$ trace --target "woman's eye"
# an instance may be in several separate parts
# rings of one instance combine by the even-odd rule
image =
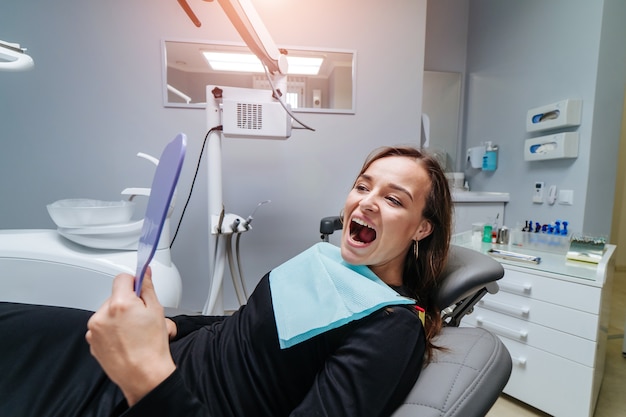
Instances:
[[[359,191],[367,191],[367,187],[365,185],[359,184],[355,186],[355,189]]]
[[[395,198],[396,197],[391,197],[387,197],[387,200],[391,202],[393,205],[398,206],[402,206],[402,205],[401,201]]]

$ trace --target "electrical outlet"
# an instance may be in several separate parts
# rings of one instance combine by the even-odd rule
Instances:
[[[544,203],[543,202],[543,197],[545,185],[544,182],[535,182],[534,185],[533,197],[532,198],[533,203],[540,204]]]

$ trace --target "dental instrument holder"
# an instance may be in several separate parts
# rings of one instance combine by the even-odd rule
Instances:
[[[206,109],[207,125],[211,132],[207,138],[208,174],[208,206],[210,227],[209,252],[209,275],[211,279],[209,293],[202,314],[207,315],[224,315],[224,310],[222,296],[222,289],[228,246],[233,234],[239,234],[250,230],[251,215],[246,219],[236,214],[226,213],[223,200],[222,177],[222,137],[232,137],[258,139],[287,139],[291,133],[290,129],[284,130],[284,123],[278,128],[284,135],[273,137],[267,136],[267,131],[257,132],[249,128],[245,134],[239,129],[236,136],[228,136],[224,134],[223,128],[225,121],[229,123],[236,122],[231,114],[225,116],[224,112],[234,111],[237,107],[247,108],[251,104],[256,107],[259,103],[276,104],[271,92],[253,89],[207,85],[206,90],[207,105]],[[243,285],[243,279],[240,275],[240,283],[235,277],[231,263],[231,277],[236,288]],[[223,105],[225,99],[230,103],[237,100],[242,106]],[[214,129],[220,125],[223,129]],[[286,111],[287,119],[291,120]]]
[[[570,246],[570,240],[572,235],[569,233],[566,235],[560,235],[544,233],[536,233],[532,231],[528,232],[520,230],[509,230],[510,240],[510,245],[513,247],[519,247],[525,250],[535,250],[559,254],[566,254]]]

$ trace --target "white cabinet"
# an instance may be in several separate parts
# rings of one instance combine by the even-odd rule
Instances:
[[[471,230],[472,224],[477,222],[484,223],[497,218],[500,226],[504,225],[504,209],[505,203],[509,201],[509,193],[483,192],[460,191],[455,191],[452,195],[454,206],[454,234]]]
[[[505,269],[505,276],[499,281],[500,291],[494,295],[486,295],[471,314],[463,319],[463,325],[482,327],[498,335],[507,347],[513,359],[513,370],[509,381],[503,392],[554,416],[588,417],[593,415],[603,375],[607,336],[609,291],[612,278],[615,246],[609,244],[600,265],[565,260],[565,255],[536,251],[530,254],[542,257],[539,265],[500,260]],[[472,245],[469,233],[455,236],[454,242],[484,252],[491,248],[491,244],[484,243]],[[519,248],[507,247],[503,249],[522,252]]]

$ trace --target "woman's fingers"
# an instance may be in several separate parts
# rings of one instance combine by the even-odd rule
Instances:
[[[148,267],[144,276],[140,297],[143,299],[147,306],[154,306],[158,305],[160,308],[160,304],[157,297],[152,279],[152,271],[150,267]]]

